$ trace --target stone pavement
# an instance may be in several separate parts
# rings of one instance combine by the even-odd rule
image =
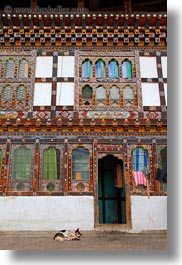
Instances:
[[[54,234],[58,231],[0,231],[0,250],[60,250],[58,251],[65,250],[77,251],[82,250],[90,250],[94,251],[99,250],[167,250],[167,231],[158,231],[133,234],[124,232],[114,231],[81,231],[82,233],[81,240],[77,241],[66,241],[62,242],[54,241],[53,238]]]

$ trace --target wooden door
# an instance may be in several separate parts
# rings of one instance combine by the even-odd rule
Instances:
[[[124,187],[123,168],[123,161],[111,155],[109,155],[99,160],[98,165],[98,193],[99,215],[99,224],[126,224],[125,201],[125,191]]]

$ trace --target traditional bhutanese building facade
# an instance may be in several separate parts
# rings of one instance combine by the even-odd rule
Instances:
[[[54,8],[38,9],[35,1],[31,1],[32,9],[14,9],[8,6],[0,12],[0,180],[0,230],[54,230],[64,228],[77,228],[89,230],[103,228],[119,229],[137,232],[144,230],[167,230],[167,47],[166,43],[167,25],[167,12],[131,12],[131,1],[121,1],[122,9],[89,10],[80,0],[76,9]],[[94,1],[90,1],[90,7],[94,6]]]

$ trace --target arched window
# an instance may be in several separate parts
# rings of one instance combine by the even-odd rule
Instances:
[[[100,86],[96,88],[96,100],[105,100],[106,98],[106,89],[102,86]]]
[[[82,90],[82,99],[92,99],[92,88],[88,85],[87,85],[83,87]]]
[[[31,150],[26,147],[20,147],[14,151],[13,157],[12,174],[12,179],[15,180],[30,180],[31,174],[32,155],[32,154]]]
[[[5,78],[14,78],[15,76],[15,61],[13,59],[9,59],[6,61],[5,68]]]
[[[85,59],[87,60],[83,61],[82,66],[82,77],[85,78],[91,78],[92,74],[92,63],[89,59]]]
[[[28,76],[28,63],[26,59],[23,59],[19,61],[19,66],[18,77],[21,78],[27,78]]]
[[[103,60],[99,59],[96,63],[96,78],[105,78],[106,76],[106,69],[105,62]]]
[[[16,92],[16,100],[23,100],[21,101],[26,100],[26,88],[22,85],[21,85],[17,87]]]
[[[55,180],[59,179],[60,171],[60,150],[56,149],[56,147],[49,147],[43,151],[43,161],[42,178],[44,180]]]
[[[82,147],[78,147],[72,151],[72,179],[78,181],[83,180],[88,181],[89,179],[89,151],[86,149]]]
[[[109,63],[109,78],[119,78],[119,73],[118,62],[114,59],[112,59]]]
[[[132,151],[132,163],[133,171],[138,172],[143,172],[145,168],[149,169],[149,163],[148,154],[148,150],[145,149],[141,147],[138,147]]]
[[[110,92],[110,99],[113,100],[119,100],[120,96],[119,89],[117,86],[112,86]]]
[[[122,77],[125,78],[132,78],[132,65],[131,61],[130,61],[127,59],[125,59],[122,63]]]
[[[2,88],[2,101],[12,101],[13,95],[13,88],[9,85],[8,85]]]
[[[134,98],[134,92],[132,87],[128,86],[126,86],[123,91],[123,97],[125,101],[132,101]]]

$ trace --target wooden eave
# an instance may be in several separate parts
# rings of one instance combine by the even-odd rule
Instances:
[[[131,133],[140,132],[160,132],[167,133],[167,120],[165,119],[105,119],[63,119],[57,118],[53,119],[36,119],[32,118],[22,119],[18,118],[16,119],[1,119],[0,132],[43,132],[47,131],[56,132],[112,132],[133,132]]]

